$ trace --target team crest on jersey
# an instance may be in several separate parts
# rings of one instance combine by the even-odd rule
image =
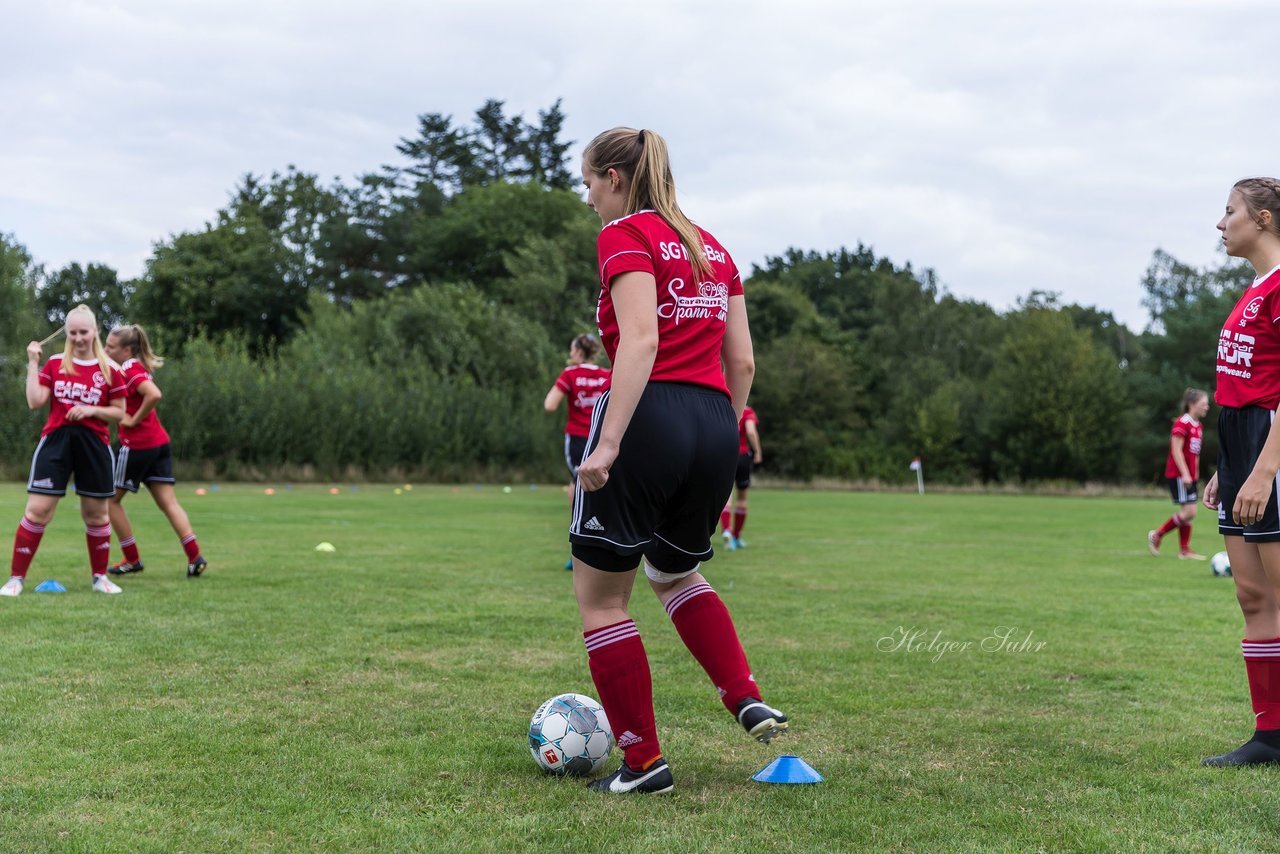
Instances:
[[[102,372],[100,370],[94,372],[92,379],[93,384],[98,387],[102,387],[106,385],[106,380]]]

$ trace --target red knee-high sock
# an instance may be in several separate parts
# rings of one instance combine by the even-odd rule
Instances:
[[[750,671],[746,657],[727,609],[710,584],[700,582],[673,596],[666,604],[666,609],[683,642],[706,672],[718,690],[721,700],[729,711],[736,713],[737,704],[747,697],[759,699],[759,689]]]
[[[732,510],[730,506],[726,505],[720,516],[720,521],[722,532],[731,532],[732,518]]]
[[[194,562],[200,555],[200,551],[195,534],[193,532],[180,540],[189,563]]]
[[[633,621],[626,620],[621,622],[583,633],[592,677],[618,744],[623,750],[627,766],[642,770],[661,756],[654,717],[650,669],[643,643]]]
[[[1176,527],[1179,527],[1180,519],[1176,513],[1162,525],[1157,531],[1157,537],[1162,537],[1171,531]]]
[[[109,560],[111,531],[110,525],[99,527],[86,526],[85,531],[92,575],[101,575],[106,573]]]
[[[1184,522],[1179,528],[1179,534],[1180,550],[1184,552],[1189,551],[1189,544],[1192,530],[1192,526],[1191,522]]]
[[[747,516],[747,508],[737,508],[734,514],[733,529],[732,533],[735,538],[739,537],[742,529],[744,527]]]
[[[1257,730],[1280,730],[1280,637],[1264,640],[1243,639],[1242,646],[1253,709],[1255,714]]]
[[[36,524],[27,519],[24,514],[16,530],[11,565],[11,575],[25,578],[31,562],[43,536],[45,526]]]
[[[140,562],[140,557],[135,538],[131,536],[119,541],[124,561],[131,563],[136,563]]]

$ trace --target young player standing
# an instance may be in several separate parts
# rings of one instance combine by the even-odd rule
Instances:
[[[1275,586],[1280,579],[1280,516],[1277,511],[1280,464],[1280,420],[1275,419],[1280,400],[1280,181],[1268,177],[1239,180],[1230,191],[1224,216],[1218,224],[1227,255],[1248,259],[1257,276],[1231,311],[1221,331],[1217,349],[1215,402],[1220,406],[1218,423],[1220,450],[1217,471],[1206,485],[1204,506],[1218,510],[1219,531],[1224,535],[1237,597],[1244,618],[1245,634],[1242,647],[1255,721],[1254,737],[1234,751],[1202,760],[1212,767],[1280,763],[1280,594]]]
[[[66,319],[66,344],[63,353],[54,355],[41,367],[42,346],[34,340],[27,348],[26,400],[32,411],[49,404],[50,411],[34,454],[27,489],[29,496],[15,535],[10,578],[0,589],[0,596],[15,597],[22,593],[28,569],[70,479],[74,478],[85,528],[93,591],[112,595],[123,591],[107,577],[110,535],[107,500],[113,493],[109,422],[118,422],[125,413],[125,393],[120,377],[103,350],[94,313],[83,303],[70,311]]]
[[[722,702],[751,736],[765,742],[788,727],[786,715],[764,704],[726,606],[698,570],[712,556],[711,535],[730,490],[737,457],[736,424],[752,384],[754,361],[741,280],[730,256],[713,236],[693,225],[678,207],[665,141],[652,131],[617,128],[598,135],[587,147],[581,165],[588,203],[604,224],[597,243],[602,288],[596,313],[602,339],[613,366],[611,387],[596,406],[585,458],[579,467],[571,534],[574,563],[574,583],[593,680],[625,758],[617,771],[588,785],[606,793],[666,793],[675,786],[657,738],[649,663],[638,629],[628,614],[628,602],[640,563],[682,640],[717,687]]]
[[[1174,421],[1171,432],[1170,449],[1166,463],[1165,476],[1176,508],[1174,514],[1158,529],[1149,531],[1147,536],[1148,548],[1153,556],[1158,556],[1162,537],[1177,527],[1179,533],[1180,559],[1205,560],[1203,556],[1190,549],[1191,527],[1197,510],[1198,463],[1202,447],[1203,421],[1209,410],[1209,400],[1206,391],[1190,388],[1184,392],[1182,415]]]
[[[565,461],[570,473],[570,488],[576,485],[578,466],[583,458],[593,412],[597,401],[609,387],[611,371],[593,363],[600,350],[600,342],[596,336],[584,333],[574,338],[570,346],[568,365],[561,373],[545,397],[544,410],[550,413],[556,411],[564,400],[568,400],[564,445]],[[572,570],[572,557],[565,565],[566,570]]]
[[[115,492],[109,503],[110,518],[123,552],[122,561],[110,567],[109,573],[118,575],[142,572],[144,568],[128,517],[121,504],[128,492],[136,493],[144,482],[154,501],[168,519],[180,541],[187,558],[187,577],[198,577],[207,566],[185,511],[176,499],[169,437],[154,409],[162,397],[151,373],[165,361],[153,352],[143,328],[137,325],[118,326],[107,336],[106,353],[120,365],[127,394],[127,415],[120,421],[118,432],[120,443],[114,478]]]
[[[745,406],[739,424],[739,454],[735,478],[736,491],[721,513],[721,527],[726,547],[730,550],[746,548],[746,544],[740,537],[747,517],[748,495],[753,467],[762,461],[762,452],[759,431],[759,419],[751,406]]]

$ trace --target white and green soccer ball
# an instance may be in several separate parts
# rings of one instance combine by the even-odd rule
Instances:
[[[1210,560],[1210,568],[1214,576],[1219,577],[1228,577],[1232,575],[1229,557],[1227,551],[1220,551],[1212,556]]]
[[[529,749],[535,762],[546,772],[564,776],[588,776],[602,769],[615,742],[605,711],[599,703],[589,696],[573,693],[566,693],[550,698],[539,707],[532,717],[528,732]]]

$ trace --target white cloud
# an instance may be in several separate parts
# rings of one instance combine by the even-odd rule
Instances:
[[[418,113],[443,112],[463,121],[490,96],[529,116],[563,97],[568,136],[581,144],[602,129],[619,123],[656,128],[669,138],[685,206],[726,241],[744,268],[792,247],[825,251],[864,243],[896,263],[933,268],[952,293],[1005,307],[1032,288],[1062,291],[1068,300],[1097,305],[1140,327],[1140,276],[1157,246],[1197,265],[1214,260],[1215,223],[1228,186],[1243,174],[1276,174],[1273,76],[1260,59],[1275,53],[1263,2],[971,3],[926,2],[648,3],[394,2],[53,2],[7,8],[0,54],[0,231],[12,232],[49,266],[100,260],[136,276],[155,241],[210,220],[241,175],[297,167],[348,181],[396,160],[397,139],[413,134]]]

